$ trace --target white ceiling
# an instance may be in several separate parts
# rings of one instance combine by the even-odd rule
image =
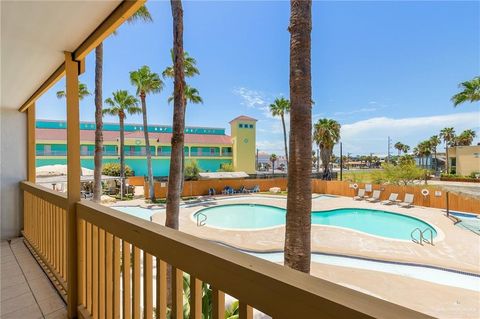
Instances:
[[[1,0],[1,10],[1,107],[18,109],[61,64],[64,59],[64,51],[73,51],[91,34],[120,3],[120,0],[97,1],[53,1],[49,0],[29,1],[8,1]]]

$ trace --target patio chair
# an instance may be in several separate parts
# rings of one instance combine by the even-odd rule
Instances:
[[[234,189],[229,186],[225,186],[223,190],[222,189],[222,194],[226,195],[230,195],[234,193]]]
[[[352,198],[355,200],[361,200],[365,199],[365,189],[359,189],[357,195]]]
[[[396,193],[391,193],[388,199],[381,202],[381,204],[386,205],[392,205],[396,203],[397,203],[398,194]]]
[[[216,192],[214,188],[209,188],[208,193],[209,196],[213,196],[216,195]]]
[[[234,189],[234,193],[245,193],[246,191],[246,190],[245,186],[242,186],[238,189]]]
[[[366,199],[366,201],[373,203],[380,201],[380,197],[381,191],[379,190],[374,190],[372,196],[372,197]]]
[[[408,208],[413,207],[414,194],[406,193],[405,196],[404,201],[399,203],[398,205],[401,207]]]

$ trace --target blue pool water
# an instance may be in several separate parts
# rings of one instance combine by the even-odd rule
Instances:
[[[410,240],[412,230],[416,228],[423,230],[428,228],[431,229],[435,238],[436,234],[435,229],[427,223],[419,219],[400,214],[392,213],[384,211],[367,209],[345,208],[328,211],[316,212],[312,212],[312,224],[334,226],[347,228],[378,236],[397,239]],[[207,216],[206,225],[212,227],[234,229],[257,229],[278,226],[285,224],[286,213],[285,209],[271,206],[254,204],[233,204],[231,205],[223,205],[203,209],[199,212]]]
[[[460,222],[454,225],[470,231],[480,236],[480,219],[477,215],[473,214],[464,213],[456,212],[450,212],[450,214],[455,216],[459,218]]]
[[[150,217],[154,214],[153,210],[140,207],[132,206],[133,207],[128,207],[124,206],[126,207],[111,207],[115,209],[133,216],[147,220],[150,220]]]

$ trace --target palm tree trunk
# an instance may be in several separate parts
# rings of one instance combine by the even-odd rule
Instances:
[[[120,130],[120,168],[121,188],[121,196],[123,197],[125,193],[125,163],[124,142],[124,119],[125,115],[123,114],[119,114]]]
[[[102,91],[103,73],[103,43],[100,43],[95,50],[95,58],[96,56],[95,65],[95,125],[96,123],[95,135],[94,168],[93,202],[100,202],[102,193],[102,184],[101,180],[102,174],[103,148],[103,115],[102,111],[103,105]]]
[[[173,117],[172,148],[170,165],[166,209],[166,220],[165,225],[175,229],[179,229],[179,208],[181,192],[181,180],[183,176],[182,169],[182,154],[184,150],[185,103],[184,90],[185,85],[184,72],[183,28],[183,10],[181,0],[171,0],[171,5],[173,20],[173,36],[174,66],[174,112]]]
[[[312,192],[310,179],[311,171],[312,133],[312,122],[311,109],[312,105],[311,80],[311,0],[291,0],[291,12],[289,30],[291,36],[290,45],[290,88],[291,108],[290,117],[291,121],[290,128],[290,146],[286,224],[284,264],[289,267],[306,273],[310,273],[311,247],[311,196]]]
[[[283,129],[284,137],[285,156],[286,157],[287,169],[288,167],[288,155],[287,138],[286,128],[285,123],[284,116],[282,113],[281,117]]]
[[[151,155],[149,136],[148,130],[147,115],[146,100],[145,93],[142,92],[140,95],[142,107],[143,121],[143,127],[145,142],[146,149],[147,165],[147,169],[149,185],[149,197],[152,202],[155,200],[153,175]]]

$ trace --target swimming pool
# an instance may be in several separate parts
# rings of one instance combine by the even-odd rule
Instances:
[[[480,236],[480,218],[475,214],[464,213],[451,211],[450,214],[456,216],[459,220],[460,218],[460,222],[456,223],[455,225],[464,229],[471,231],[476,234]]]
[[[147,220],[150,220],[151,216],[156,212],[152,210],[136,206],[126,206],[118,207],[114,206],[110,208],[126,213],[133,216]]]
[[[378,236],[396,239],[407,240],[411,240],[411,232],[416,228],[423,230],[430,229],[435,237],[437,233],[434,227],[419,219],[405,215],[378,210],[369,209],[347,208],[325,211],[312,212],[312,225],[322,225],[346,228]],[[200,213],[204,214],[207,218],[206,223],[207,226],[218,228],[242,230],[252,230],[280,226],[285,224],[286,210],[281,208],[266,205],[252,204],[231,204],[205,208],[195,213],[194,217]]]

